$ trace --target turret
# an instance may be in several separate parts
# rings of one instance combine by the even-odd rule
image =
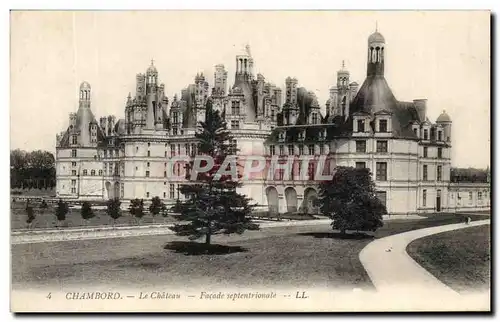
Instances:
[[[385,40],[381,33],[380,34],[376,28],[376,31],[369,37],[368,41],[368,45],[367,76],[384,76],[384,72]]]
[[[451,143],[451,139],[452,121],[450,117],[446,112],[444,109],[443,111],[439,116],[436,121],[436,123],[441,125],[443,128],[444,136],[444,140],[449,143]]]

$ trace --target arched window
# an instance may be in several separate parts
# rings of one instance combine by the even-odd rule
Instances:
[[[376,47],[376,62],[380,62],[380,48],[378,47]]]
[[[103,174],[103,170],[99,170],[98,173],[99,176],[102,176]]]
[[[95,176],[95,170],[91,170],[91,176]]]
[[[87,175],[87,171],[85,168],[83,171],[83,175],[86,176]]]

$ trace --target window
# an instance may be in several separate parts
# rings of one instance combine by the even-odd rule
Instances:
[[[78,157],[77,156],[77,150],[72,150],[72,152],[71,156],[74,158]]]
[[[364,162],[356,162],[355,167],[358,169],[362,169],[366,168],[366,163]]]
[[[312,124],[317,124],[318,122],[318,117],[317,113],[312,113],[312,118],[311,116],[312,120]]]
[[[76,186],[76,180],[71,180],[71,184],[73,187]]]
[[[91,176],[95,176],[95,170],[91,170]]]
[[[239,129],[239,121],[237,120],[231,120],[231,128],[234,129]]]
[[[279,156],[284,155],[284,147],[285,146],[281,145],[279,147],[279,155],[281,155]]]
[[[278,178],[277,180],[283,181],[284,177],[284,169],[278,169]]]
[[[288,154],[290,155],[294,155],[294,146],[292,145],[288,145]]]
[[[439,165],[437,167],[437,181],[441,181],[442,179],[442,167],[443,166]]]
[[[148,197],[149,199],[150,194],[148,191],[146,194],[147,199]]]
[[[172,157],[176,155],[175,145],[171,145],[171,155]]]
[[[423,181],[427,181],[428,179],[428,165],[423,165]]]
[[[87,175],[87,171],[85,168],[83,171],[83,175],[86,176]]]
[[[139,150],[138,146],[137,148],[136,146],[136,152],[140,151]]]
[[[173,112],[173,123],[175,124],[179,123],[178,120],[178,112]]]
[[[424,189],[422,192],[422,206],[425,207],[426,207],[427,192],[428,191]]]
[[[478,201],[482,200],[482,192],[481,193],[479,190],[478,195],[477,197]]]
[[[163,192],[163,197],[165,200],[166,196],[166,192]]]
[[[438,141],[442,141],[442,131],[438,131]]]
[[[379,181],[386,181],[387,179],[387,163],[385,162],[377,162],[376,165],[376,180]]]
[[[240,113],[240,102],[238,101],[232,101],[231,104],[232,102],[231,109],[231,114],[235,115],[239,115]]]
[[[186,155],[190,155],[190,146],[187,142],[184,146],[185,146],[185,153]]]
[[[124,196],[124,185],[125,184],[121,183],[121,198],[125,197]]]
[[[147,167],[150,167],[150,162],[147,162]]]
[[[438,148],[438,158],[440,158],[441,160],[442,156],[442,148]]]
[[[175,126],[173,129],[173,134],[175,137],[178,133],[178,130]]]
[[[76,170],[72,170],[72,175],[75,176],[77,175],[77,171]]]
[[[304,146],[303,145],[299,145],[299,155],[304,155]]]
[[[469,192],[469,204],[472,204],[473,198],[473,193],[471,192]]]
[[[312,145],[308,145],[308,149],[309,155],[314,155],[315,153],[315,146],[311,144]]]
[[[387,132],[387,120],[379,120],[379,132]]]
[[[179,143],[177,146],[177,151],[178,155],[181,155],[181,146]]]
[[[150,176],[150,171],[146,171],[145,176],[148,177]]]
[[[386,141],[377,141],[377,147],[376,145],[377,151],[378,152],[387,152],[388,148],[388,142]]]
[[[151,155],[150,151],[148,149],[147,154],[147,156],[150,157]]]
[[[167,155],[167,151],[164,152],[164,156],[166,159]]]
[[[270,145],[269,147],[270,155],[275,155],[275,147],[274,145]]]
[[[365,153],[366,151],[366,141],[356,141],[356,152],[357,152],[360,153],[358,152]]]
[[[424,129],[424,133],[423,138],[424,140],[428,140],[429,138],[427,137],[429,137],[428,133],[428,129]]]
[[[418,136],[418,129],[416,128],[414,128],[413,131],[416,136]]]
[[[319,148],[320,152],[319,150],[320,155],[323,155],[325,151],[324,146],[325,145],[320,145]]]
[[[426,158],[428,157],[428,147],[423,147],[423,157]]]
[[[72,162],[72,167],[76,167],[76,162]]]
[[[98,173],[99,176],[102,176],[103,174],[103,170],[99,170]]]
[[[167,171],[164,171],[164,177],[167,177]]]
[[[76,135],[72,135],[72,144],[75,145],[77,144],[77,136]]]
[[[308,176],[309,180],[314,180],[315,168],[315,166],[313,162],[309,162],[308,167]]]
[[[358,130],[357,128],[358,132],[365,132],[364,124],[364,120],[358,120],[357,122]]]

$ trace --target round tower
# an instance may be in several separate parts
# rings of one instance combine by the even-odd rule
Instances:
[[[451,141],[451,137],[452,121],[450,117],[446,112],[444,109],[443,111],[439,116],[436,121],[436,123],[440,124],[443,128],[444,136],[446,142],[450,143]]]
[[[91,87],[89,83],[85,81],[81,83],[79,91],[79,105],[83,107],[90,108],[91,96]]]
[[[382,34],[376,29],[374,33],[369,36],[368,41],[368,59],[367,76],[384,76],[384,70],[385,40]]]

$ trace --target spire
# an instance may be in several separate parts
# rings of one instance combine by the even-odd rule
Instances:
[[[246,50],[247,55],[251,57],[250,45],[248,43],[245,47],[245,52]]]

